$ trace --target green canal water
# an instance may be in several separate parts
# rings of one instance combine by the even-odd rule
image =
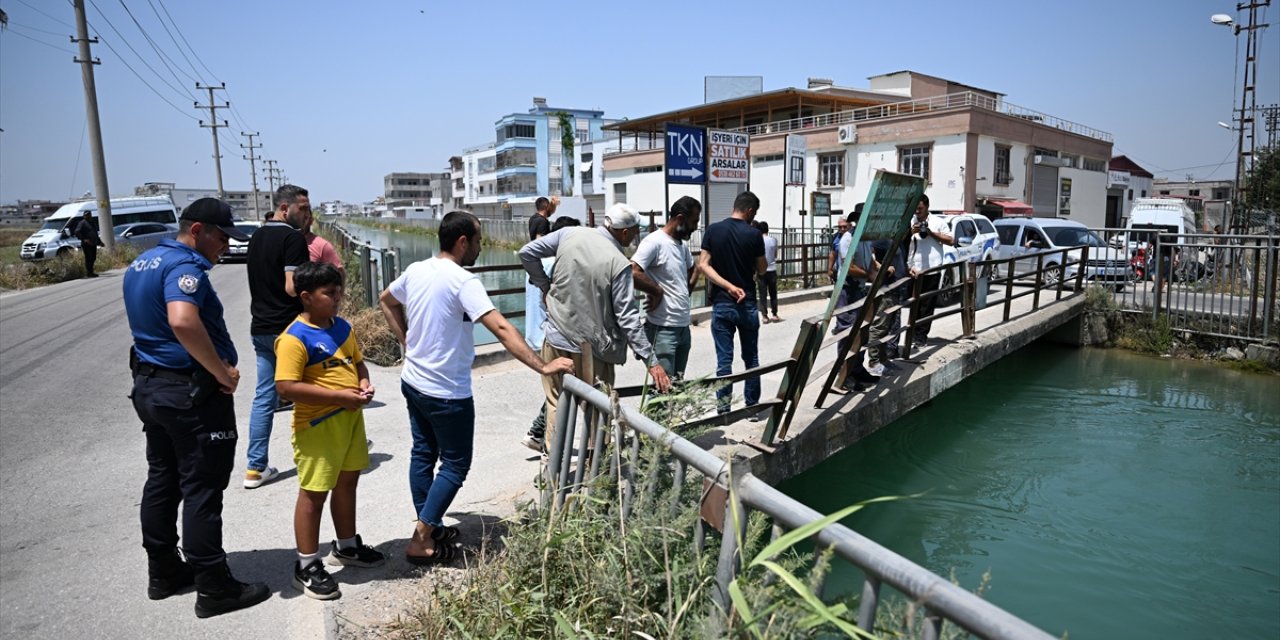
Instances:
[[[1056,636],[1066,632],[1074,639],[1280,638],[1280,378],[1230,371],[1209,364],[1153,358],[1112,350],[1081,349],[1035,344],[994,364],[915,411],[780,488],[824,513],[871,497],[925,493],[920,497],[870,506],[844,523],[916,563],[973,590],[989,570],[988,600]],[[839,563],[827,583],[827,596],[859,592],[862,574],[848,565]]]

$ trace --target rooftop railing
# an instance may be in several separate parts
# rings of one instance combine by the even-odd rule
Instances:
[[[976,108],[988,110],[1109,143],[1114,140],[1110,133],[974,92],[963,92],[842,111],[738,127],[730,130],[751,135],[762,135],[791,132],[921,114],[951,109]],[[633,151],[663,148],[663,138],[659,136],[653,139],[635,137],[625,138],[621,151],[615,146],[605,148],[604,155],[614,155]]]

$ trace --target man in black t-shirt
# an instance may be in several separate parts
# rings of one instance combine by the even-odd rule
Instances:
[[[251,336],[256,358],[257,382],[250,415],[249,438],[244,486],[249,489],[256,488],[276,477],[279,471],[268,465],[268,446],[278,399],[275,384],[275,339],[303,310],[293,287],[293,272],[299,266],[309,261],[309,252],[301,229],[311,214],[308,191],[295,185],[283,185],[276,192],[277,209],[274,218],[267,221],[251,237],[247,253],[247,272],[251,297]]]
[[[552,198],[540,197],[535,201],[535,213],[531,215],[528,222],[529,232],[529,240],[531,241],[551,233],[551,224],[549,219],[554,213],[559,203],[559,198],[554,196]]]
[[[748,369],[759,366],[758,349],[759,320],[754,282],[757,275],[765,273],[767,267],[762,233],[749,225],[754,220],[760,204],[758,197],[748,191],[737,196],[731,217],[708,226],[704,233],[699,260],[699,269],[711,283],[712,331],[717,357],[717,375],[729,375],[732,371],[734,332],[739,333],[744,365]],[[744,380],[744,395],[747,407],[758,404],[760,396],[760,380],[758,376]],[[727,413],[732,394],[731,384],[717,391],[718,412]]]

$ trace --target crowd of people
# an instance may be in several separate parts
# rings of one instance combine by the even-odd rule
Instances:
[[[717,376],[731,375],[736,351],[746,370],[758,367],[760,324],[778,322],[777,243],[765,222],[755,223],[761,200],[748,191],[736,197],[731,216],[704,228],[697,260],[688,244],[702,221],[702,203],[689,196],[672,203],[664,224],[639,241],[642,216],[629,204],[614,204],[593,229],[566,215],[552,221],[559,199],[539,198],[529,222],[529,241],[517,253],[528,278],[524,336],[498,311],[472,267],[483,248],[483,227],[473,214],[454,210],[439,222],[440,252],[408,266],[379,296],[379,308],[405,353],[400,380],[412,440],[409,489],[415,521],[403,558],[415,566],[454,561],[462,533],[442,519],[470,472],[476,419],[471,382],[476,322],[488,329],[515,359],[540,375],[546,399],[522,444],[545,454],[548,424],[554,425],[564,373],[611,386],[629,351],[642,362],[655,393],[666,393],[685,376],[691,347],[691,294],[700,276],[707,279]],[[225,201],[204,197],[181,214],[179,235],[141,254],[124,274],[124,299],[132,336],[133,403],[146,432],[148,473],[140,508],[143,544],[148,556],[148,597],[161,600],[195,585],[197,616],[208,617],[251,606],[270,597],[266,584],[246,584],[232,577],[222,545],[222,505],[239,437],[231,398],[240,381],[238,355],[207,272],[227,249],[229,239],[244,240]],[[339,313],[346,273],[332,245],[309,231],[313,220],[307,189],[285,184],[275,192],[276,211],[249,240],[247,272],[256,381],[250,417],[243,487],[252,490],[280,477],[268,454],[274,416],[284,402],[292,406],[291,448],[299,485],[293,518],[297,558],[292,567],[293,584],[305,595],[324,600],[341,597],[340,585],[325,565],[372,567],[385,563],[385,554],[364,541],[356,525],[358,479],[370,460],[362,410],[376,395],[353,328]],[[852,254],[839,304],[857,302],[884,262],[887,246],[850,245],[857,211],[840,223],[829,264],[831,273]],[[928,214],[926,199],[914,223],[910,266],[897,259],[882,268],[914,275],[933,266],[948,235]],[[878,377],[897,350],[883,348],[867,354],[863,372]],[[326,502],[335,534],[326,555],[320,549],[320,529]],[[760,403],[760,378],[754,375],[742,383],[747,407]],[[717,412],[729,412],[732,384],[717,389]],[[871,327],[874,336],[896,330],[888,317]],[[846,328],[852,320],[844,314],[836,324]],[[637,290],[645,294],[643,311],[637,303]],[[915,342],[928,339],[925,325]]]

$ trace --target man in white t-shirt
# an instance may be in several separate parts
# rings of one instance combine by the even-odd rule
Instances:
[[[646,236],[631,259],[632,275],[638,289],[659,292],[656,296],[651,293],[646,302],[645,332],[661,365],[673,380],[683,379],[691,346],[690,321],[690,291],[696,278],[695,265],[687,240],[697,228],[702,209],[701,204],[692,197],[684,196],[673,204],[665,225]]]
[[[454,541],[459,535],[457,528],[444,526],[442,518],[468,474],[472,457],[475,415],[471,386],[471,369],[474,359],[473,324],[479,320],[515,358],[544,376],[573,371],[570,358],[558,358],[545,362],[528,347],[520,333],[495,309],[478,277],[463,268],[474,265],[482,244],[480,222],[470,213],[454,211],[442,218],[439,231],[441,250],[438,256],[414,263],[380,295],[380,308],[406,352],[400,387],[407,401],[413,440],[410,462],[410,488],[418,521],[405,553],[408,561],[418,565],[452,561],[458,554]]]
[[[922,195],[912,222],[908,272],[912,278],[921,278],[920,295],[939,290],[942,272],[935,272],[921,277],[920,273],[943,264],[943,246],[955,244],[947,222],[943,217],[929,214],[929,200],[927,195]],[[915,324],[912,342],[914,347],[920,347],[926,344],[932,321],[926,320]],[[919,313],[921,318],[933,315],[935,310],[937,297],[931,296],[921,300]]]

